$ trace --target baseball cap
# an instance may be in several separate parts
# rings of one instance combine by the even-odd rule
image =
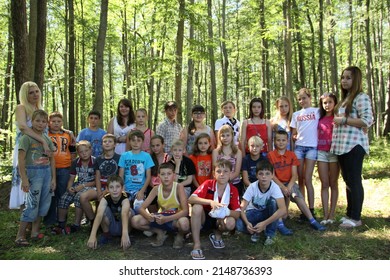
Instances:
[[[164,108],[165,111],[169,109],[170,108],[177,108],[177,103],[174,101],[169,101],[165,103]]]

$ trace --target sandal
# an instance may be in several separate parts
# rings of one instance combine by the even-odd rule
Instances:
[[[159,236],[159,235],[157,236],[156,241],[151,243],[152,246],[155,247],[159,247],[163,246],[164,243],[168,236],[165,232],[163,234]]]
[[[42,233],[38,233],[37,235],[33,236],[31,236],[31,240],[33,241],[37,241],[41,240],[45,238],[45,235]]]
[[[193,260],[201,260],[205,259],[205,255],[204,257],[203,253],[201,249],[195,249],[191,251],[191,256]]]
[[[25,247],[30,246],[30,243],[24,238],[20,238],[16,240],[15,241],[15,245],[21,247]]]
[[[220,240],[216,240],[216,237],[214,233],[211,233],[209,236],[209,238],[214,248],[219,249],[221,249],[225,247],[225,245],[222,239]]]
[[[357,221],[350,219],[346,219],[343,221],[344,222],[340,224],[340,228],[349,229],[350,229],[361,226],[362,224],[361,220]]]

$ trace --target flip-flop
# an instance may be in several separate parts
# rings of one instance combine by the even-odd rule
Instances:
[[[209,236],[209,238],[214,248],[219,249],[221,249],[225,247],[225,245],[222,239],[221,240],[217,240],[214,238],[216,238],[214,233],[211,233]]]
[[[342,222],[344,223],[341,223],[339,227],[346,229],[350,229],[358,227],[362,225],[362,223],[363,222],[359,221],[356,222],[350,219],[346,219]]]
[[[20,238],[16,240],[15,241],[16,246],[23,247],[31,246],[30,245],[30,244],[27,240],[23,238]]]
[[[39,233],[35,236],[31,236],[31,240],[33,241],[37,241],[41,240],[45,238],[45,235],[43,233]]]
[[[192,259],[197,260],[201,260],[205,259],[205,255],[204,257],[203,253],[201,249],[195,249],[191,251],[191,255]]]

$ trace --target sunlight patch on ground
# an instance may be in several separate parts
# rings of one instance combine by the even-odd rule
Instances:
[[[33,252],[34,251],[37,254],[43,254],[52,253],[56,253],[60,252],[60,251],[50,246],[46,247],[40,247],[34,248]]]

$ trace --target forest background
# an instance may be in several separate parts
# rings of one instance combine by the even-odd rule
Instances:
[[[65,127],[77,133],[86,126],[86,116],[89,110],[96,109],[103,113],[102,126],[115,114],[118,101],[124,97],[131,99],[135,108],[145,107],[149,112],[149,124],[152,129],[164,118],[163,103],[168,100],[176,100],[179,104],[177,121],[186,125],[190,120],[191,106],[201,103],[208,111],[206,122],[211,126],[220,115],[220,104],[225,100],[231,100],[237,104],[237,118],[241,120],[247,117],[249,100],[260,95],[266,103],[266,117],[270,118],[274,112],[274,101],[281,95],[289,96],[297,110],[296,93],[300,87],[309,87],[313,94],[313,105],[317,106],[321,93],[331,91],[340,96],[339,82],[342,69],[350,65],[360,66],[364,74],[364,89],[371,96],[376,122],[370,132],[370,138],[390,135],[390,66],[389,62],[390,28],[390,0],[305,0],[135,0],[131,1],[121,0],[29,0],[0,0],[0,93],[0,142],[0,150],[5,160],[10,159],[15,131],[14,109],[18,101],[18,92],[22,83],[28,80],[36,81],[42,91],[45,111],[63,111]]]

